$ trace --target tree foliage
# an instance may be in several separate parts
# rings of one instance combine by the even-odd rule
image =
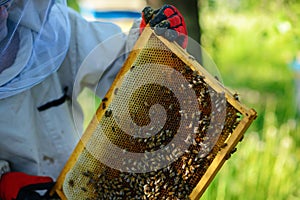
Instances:
[[[67,0],[67,2],[68,6],[72,8],[77,11],[79,11],[79,5],[77,0]]]

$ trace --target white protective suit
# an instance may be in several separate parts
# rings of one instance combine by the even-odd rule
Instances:
[[[107,91],[124,61],[128,38],[114,23],[88,22],[73,10],[66,9],[66,16],[60,29],[54,29],[45,36],[40,36],[35,26],[45,26],[37,24],[39,16],[35,15],[35,9],[46,10],[44,20],[55,18],[56,13],[62,15],[61,10],[65,9],[62,2],[32,0],[15,0],[11,10],[11,20],[17,24],[15,31],[19,33],[20,45],[14,64],[0,73],[0,156],[0,160],[9,161],[12,171],[21,171],[29,174],[50,176],[55,179],[59,174],[73,150],[79,139],[73,118],[72,109],[81,112],[76,100],[78,94],[84,86],[92,87],[98,83],[101,89],[96,91],[101,98]],[[58,53],[51,55],[40,65],[45,67],[41,69],[36,65],[32,64],[24,67],[24,62],[35,62],[44,55],[36,56],[40,51],[36,51],[35,38],[52,37],[58,38],[63,38],[59,43],[49,40],[42,41],[39,45],[45,49],[58,49]],[[94,66],[89,66],[77,77],[77,71],[88,54],[99,44],[99,59]],[[26,5],[26,9],[31,9],[31,14],[25,14],[21,20],[14,18],[14,7]],[[75,78],[77,82],[75,100],[72,96]],[[35,73],[34,77],[28,76],[30,69]],[[57,59],[48,63],[48,59],[57,58]],[[63,28],[65,32],[56,33]],[[45,63],[51,67],[44,66]],[[62,51],[66,47],[66,51]]]

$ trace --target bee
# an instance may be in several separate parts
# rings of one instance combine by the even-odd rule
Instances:
[[[106,110],[105,115],[105,117],[111,117],[112,113],[112,110]]]
[[[109,98],[105,97],[102,99],[102,102],[106,102],[108,99]]]
[[[198,73],[197,71],[193,71],[192,75],[194,76],[192,77],[195,77],[199,74]]]
[[[201,80],[205,79],[205,76],[199,74],[195,77],[199,80]]]
[[[191,166],[192,162],[192,161],[191,157],[188,162],[188,166]]]
[[[118,92],[118,88],[117,87],[114,91],[114,93],[116,96]]]
[[[221,145],[220,148],[221,149],[225,148],[225,147],[229,144],[225,143]]]
[[[232,149],[233,150],[229,153],[231,154],[235,153],[237,150],[237,148],[236,148]]]
[[[226,159],[227,161],[231,156],[231,155],[237,151],[237,148],[233,148],[235,149],[232,149],[230,153],[227,154]]]
[[[188,73],[192,72],[192,69],[188,66],[186,64],[185,69],[185,71]]]
[[[221,80],[217,77],[219,76],[214,76],[214,78],[218,81],[219,81]]]
[[[240,143],[244,138],[244,134],[239,141]]]
[[[92,176],[92,172],[88,170],[89,171],[83,172],[82,171],[82,175],[83,175],[87,177],[88,177]]]
[[[75,183],[74,185],[74,179],[73,181],[72,179],[68,181],[68,183],[70,187],[74,187]]]
[[[233,96],[235,100],[239,101],[239,96],[236,92]]]
[[[106,104],[104,103],[102,103],[102,109],[104,110],[106,108]]]
[[[196,137],[195,139],[196,143],[200,143],[201,142],[201,138],[200,137]]]

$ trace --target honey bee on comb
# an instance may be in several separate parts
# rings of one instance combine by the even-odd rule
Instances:
[[[107,94],[106,99],[99,107],[94,120],[93,119],[58,180],[53,192],[59,194],[62,199],[125,199],[186,199],[199,199],[225,161],[236,150],[236,146],[256,116],[256,112],[246,107],[217,80],[211,75],[190,55],[178,45],[158,36],[151,30],[145,29],[137,43],[137,50],[131,53]]]

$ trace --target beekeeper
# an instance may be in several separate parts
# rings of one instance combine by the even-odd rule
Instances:
[[[79,68],[84,59],[96,46],[100,45],[99,59],[96,66],[91,66],[81,74],[77,90],[81,91],[82,87],[96,85],[100,85],[101,90],[97,90],[99,97],[103,97],[126,58],[125,52],[129,50],[139,34],[148,23],[153,27],[161,27],[165,30],[176,30],[175,35],[167,31],[160,33],[170,40],[176,40],[181,46],[186,47],[187,41],[185,24],[181,15],[175,7],[167,5],[156,11],[148,7],[143,10],[141,20],[135,26],[139,29],[133,29],[129,35],[122,33],[120,28],[112,23],[88,22],[82,18],[79,14],[67,7],[65,0],[0,0],[0,116],[0,174],[0,198],[4,200],[15,199],[20,189],[26,185],[51,181],[57,177],[62,169],[79,139],[72,115],[72,105],[76,105],[74,110],[80,112],[80,108],[76,102],[76,96],[72,99],[72,93],[74,89],[74,82]]]

